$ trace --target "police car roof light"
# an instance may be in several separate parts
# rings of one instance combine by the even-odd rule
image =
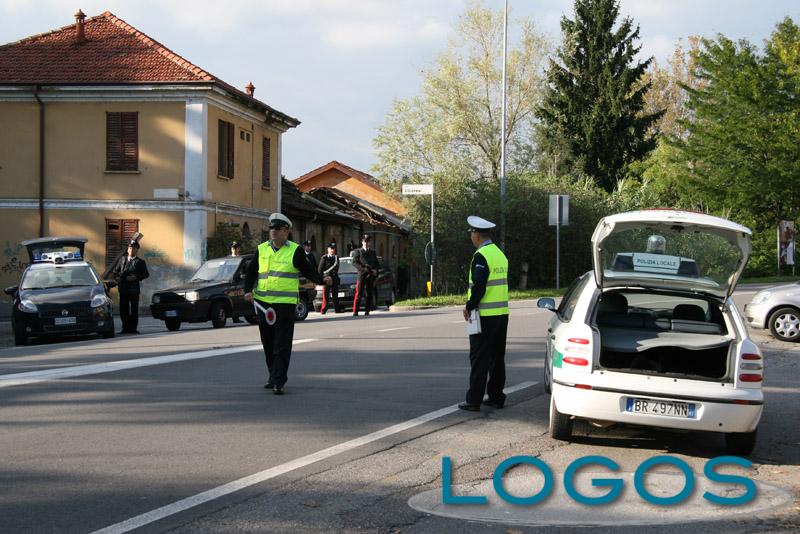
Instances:
[[[68,261],[83,261],[79,252],[48,252],[47,253],[43,253],[37,258],[35,258],[35,263],[49,263],[62,264]]]

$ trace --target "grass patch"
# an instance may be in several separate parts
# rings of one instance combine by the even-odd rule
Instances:
[[[463,306],[466,302],[466,293],[461,294],[447,295],[438,295],[431,297],[423,297],[412,299],[399,301],[394,304],[397,306],[449,306],[458,305]],[[513,290],[509,291],[509,300],[515,300],[534,299],[542,297],[553,297],[562,296],[567,288],[558,289],[548,288],[519,291]]]

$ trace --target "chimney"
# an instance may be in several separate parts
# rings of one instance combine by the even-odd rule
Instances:
[[[255,86],[251,83],[253,82],[249,82],[245,87],[245,91],[248,96],[252,97],[254,96]]]
[[[76,27],[76,40],[79,44],[86,40],[85,36],[85,32],[84,21],[86,16],[80,9],[75,13]]]

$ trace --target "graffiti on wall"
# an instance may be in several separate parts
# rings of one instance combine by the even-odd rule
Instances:
[[[25,249],[20,243],[12,243],[6,240],[3,252],[4,261],[0,269],[5,274],[20,274],[28,267],[27,258],[27,254],[22,254]],[[18,256],[23,256],[23,259],[22,259]]]
[[[144,252],[143,256],[146,262],[150,265],[154,264],[157,265],[162,265],[167,263],[167,257],[166,253],[162,250],[156,247],[157,248],[149,248]]]

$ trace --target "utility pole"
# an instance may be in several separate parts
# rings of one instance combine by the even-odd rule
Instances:
[[[508,0],[504,1],[504,16],[502,73],[502,93],[501,104],[502,108],[501,115],[501,148],[500,171],[500,209],[501,213],[500,230],[500,243],[501,249],[505,250],[505,237],[506,223],[505,202],[506,186],[505,167],[506,111],[506,74],[507,52],[507,26]]]

